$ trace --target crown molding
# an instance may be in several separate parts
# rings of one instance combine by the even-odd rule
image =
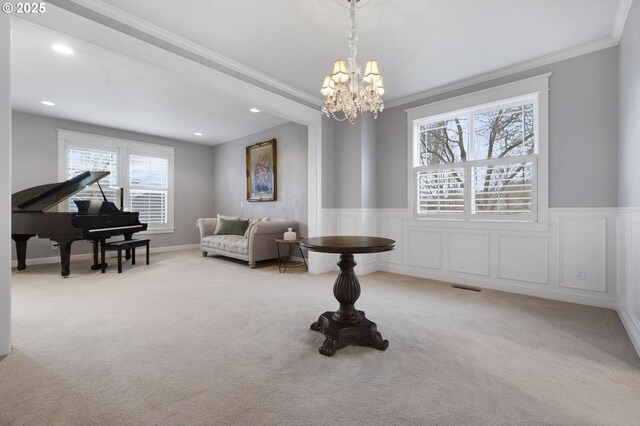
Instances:
[[[613,27],[612,36],[619,42],[621,38],[628,15],[632,6],[633,0],[620,0]]]
[[[385,103],[385,108],[391,108],[417,101],[449,92],[461,89],[531,69],[601,50],[617,45],[618,41],[612,36],[589,43],[584,44],[529,60],[494,70],[461,80],[427,90],[411,95],[390,101]]]
[[[287,84],[184,38],[106,3],[102,0],[70,0],[73,2],[166,42],[226,67],[241,74],[317,106],[322,104],[321,99]],[[611,36],[598,40],[511,65],[410,95],[385,102],[385,108],[391,108],[434,96],[471,86],[520,72],[612,47],[618,45],[633,0],[620,0]]]
[[[190,41],[162,28],[148,22],[100,0],[71,0],[72,2],[147,34],[180,48],[226,67],[241,74],[261,82],[271,87],[315,105],[321,105],[320,99],[269,76],[198,44]]]

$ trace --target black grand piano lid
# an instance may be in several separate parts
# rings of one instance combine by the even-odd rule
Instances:
[[[44,211],[54,206],[100,180],[109,175],[110,171],[86,171],[66,181],[62,182],[46,184],[33,187],[12,194],[12,211],[18,211],[33,212]]]

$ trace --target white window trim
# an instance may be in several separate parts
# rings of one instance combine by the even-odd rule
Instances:
[[[548,73],[451,98],[404,110],[407,114],[407,141],[408,147],[407,154],[408,175],[407,173],[408,205],[412,213],[411,220],[416,223],[434,221],[444,226],[466,227],[473,228],[478,227],[477,223],[496,222],[504,223],[506,227],[517,229],[544,230],[548,229],[549,215],[549,164],[548,160],[549,148],[549,79],[552,73]],[[445,218],[417,216],[414,171],[414,160],[416,156],[417,145],[414,143],[419,124],[427,117],[450,116],[452,112],[473,108],[480,105],[492,106],[490,104],[502,105],[506,99],[515,101],[519,98],[537,96],[537,174],[537,190],[534,197],[537,197],[537,221],[526,221],[514,219],[474,217],[473,221],[468,221],[465,214],[458,219],[453,219],[449,216]]]
[[[169,190],[168,211],[168,224],[161,226],[149,226],[148,230],[139,234],[173,233],[175,231],[174,206],[175,193],[174,178],[174,167],[175,147],[154,144],[111,137],[61,129],[57,129],[58,135],[58,181],[67,181],[67,157],[66,152],[69,147],[90,148],[118,151],[118,177],[120,187],[124,188],[124,198],[125,208],[129,208],[129,185],[124,183],[129,182],[128,166],[124,167],[129,161],[129,155],[135,154],[168,159],[168,186]],[[67,211],[66,203],[59,204],[59,211]]]

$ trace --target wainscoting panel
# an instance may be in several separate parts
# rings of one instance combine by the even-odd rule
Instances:
[[[545,284],[549,284],[549,251],[548,253],[549,240],[547,235],[537,236],[510,234],[502,234],[497,237],[498,267],[497,276],[498,278]]]
[[[448,251],[447,249],[448,260],[447,269],[450,271],[477,275],[488,276],[490,271],[490,234],[485,232],[480,233],[474,232],[450,231],[446,233],[448,237],[447,243]]]
[[[309,258],[317,259],[320,264],[317,268],[317,272],[320,273],[336,270],[338,269],[336,265],[338,259],[337,255],[325,253],[309,252]],[[337,234],[337,216],[333,210],[329,209],[324,209],[321,211],[322,225],[322,235],[333,235]]]
[[[638,353],[640,354],[640,209],[623,208],[619,210],[617,231],[618,248],[617,277],[618,295],[617,293],[618,313]]]
[[[407,240],[407,265],[442,270],[443,236],[443,232],[426,230],[411,229],[408,233]]]
[[[336,225],[337,223],[336,232],[337,235],[357,235],[359,226],[358,225],[359,214],[347,213],[348,214],[343,214],[336,217]]]
[[[336,215],[330,210],[322,210],[321,218],[322,230],[322,235],[328,235],[336,233]]]
[[[375,212],[367,211],[361,214],[361,226],[360,231],[355,235],[377,236],[377,217]],[[362,265],[373,265],[373,269],[377,269],[377,254],[369,254],[365,255],[361,255],[357,261]]]
[[[559,227],[559,286],[602,292],[606,292],[606,271],[607,259],[606,254],[607,242],[607,219],[602,217],[584,218],[563,218],[558,219]]]
[[[396,241],[397,245],[395,250],[381,254],[380,257],[381,262],[385,262],[395,264],[402,264],[403,260],[403,255],[404,249],[403,245],[404,225],[404,213],[383,212],[378,215],[379,220],[378,235],[386,238],[390,238]]]
[[[640,319],[640,223],[633,222],[629,224],[629,229],[628,238],[630,239],[629,250],[627,257],[627,261],[629,264],[629,271],[628,282],[630,290],[629,294],[630,298],[631,313],[635,319]]]
[[[596,306],[614,308],[616,304],[616,228],[617,209],[613,208],[551,208],[547,222],[534,224],[528,223],[432,221],[413,220],[407,209],[330,209],[326,213],[333,215],[337,233],[348,234],[370,233],[372,222],[376,223],[376,235],[392,238],[397,241],[397,250],[376,256],[376,263],[371,259],[360,261],[358,273],[368,273],[380,270],[468,285]],[[578,270],[582,270],[584,279],[578,279]],[[328,218],[322,223],[332,223]]]

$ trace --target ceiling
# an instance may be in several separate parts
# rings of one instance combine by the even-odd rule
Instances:
[[[378,58],[386,87],[385,100],[390,101],[433,88],[563,50],[606,39],[611,39],[628,0],[363,0],[357,14],[359,36],[358,61],[361,65],[370,58]],[[317,98],[323,77],[330,72],[332,61],[347,55],[348,13],[346,0],[250,0],[240,1],[218,0],[163,1],[153,0],[73,0],[86,6],[132,22],[139,28],[158,28],[230,59]]]
[[[202,81],[163,64],[172,60],[159,54],[177,57],[157,47],[152,61],[148,44],[119,32],[117,26],[123,23],[136,30],[206,58],[308,102],[320,102],[319,88],[334,59],[347,56],[348,12],[346,0],[192,0],[188,2],[167,0],[72,0],[77,3],[108,19],[86,20],[72,13],[71,7],[49,9],[45,15],[14,20],[12,63],[12,95],[15,110],[85,122],[203,144],[219,144],[261,131],[289,121],[277,116],[277,111],[250,113],[251,104],[230,89],[223,93]],[[361,65],[370,58],[378,59],[385,82],[385,103],[397,104],[411,95],[568,49],[617,44],[616,30],[621,28],[631,0],[361,0],[357,15],[359,36],[358,61]],[[76,53],[71,56],[61,55],[50,48],[53,43],[67,43]],[[44,99],[56,102],[54,108],[39,104]]]
[[[13,108],[19,111],[84,122],[180,140],[211,145],[226,142],[276,126],[288,121],[262,112],[256,114],[248,111],[253,105],[214,91],[195,82],[131,57],[68,37],[56,32],[19,20],[14,20],[12,47],[12,94]],[[66,56],[56,52],[50,47],[55,43],[61,43],[74,49],[74,55]],[[50,107],[41,104],[40,100],[52,100],[56,106]],[[203,136],[195,136],[193,132],[201,132]]]

